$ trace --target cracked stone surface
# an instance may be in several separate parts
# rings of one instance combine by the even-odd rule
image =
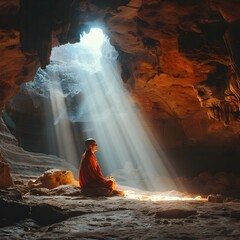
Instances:
[[[35,219],[30,218],[23,220],[12,226],[7,226],[0,229],[0,233],[1,239],[103,239],[215,239],[236,239],[240,237],[240,228],[239,218],[240,206],[239,202],[212,203],[205,201],[158,201],[154,202],[129,199],[125,197],[113,197],[109,198],[105,197],[91,198],[83,196],[70,197],[62,196],[36,196],[27,194],[23,196],[23,203],[30,205],[40,206],[47,209],[54,208],[70,217],[61,218],[59,214],[55,219],[56,223],[45,225]],[[41,216],[47,219],[51,216],[46,213]]]

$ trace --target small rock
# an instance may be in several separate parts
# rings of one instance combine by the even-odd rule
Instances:
[[[219,203],[223,203],[225,198],[224,197],[223,195],[219,194],[210,194],[207,198],[208,202]]]

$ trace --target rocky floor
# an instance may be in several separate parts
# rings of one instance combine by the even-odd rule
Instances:
[[[52,156],[29,153],[18,147],[16,141],[0,123],[1,133],[0,144],[0,152],[2,156],[11,167],[14,185],[6,189],[0,189],[0,240],[25,239],[29,240],[36,239],[107,239],[206,239],[240,239],[240,200],[235,198],[228,198],[214,195],[210,198],[197,198],[174,191],[163,192],[159,193],[143,191],[125,186],[117,186],[125,192],[125,196],[103,197],[96,197],[84,195],[77,186],[69,185],[61,185],[51,190],[43,187],[30,189],[28,183],[44,172],[46,168],[59,167],[58,165],[67,169],[71,169],[71,165],[64,165],[62,161],[56,162]],[[222,189],[215,184],[212,189]]]
[[[227,200],[220,203],[214,203],[210,202],[205,199],[166,200],[152,201],[146,197],[147,191],[142,195],[142,191],[135,189],[135,195],[127,194],[134,191],[129,191],[128,187],[123,187],[127,196],[103,197],[94,197],[84,196],[76,186],[61,186],[52,190],[52,196],[44,196],[44,192],[29,192],[24,195],[20,196],[17,189],[6,190],[2,191],[2,196],[1,200],[7,205],[0,211],[8,216],[13,214],[20,205],[23,210],[18,213],[19,220],[15,223],[7,222],[1,222],[0,235],[0,240],[19,239],[125,239],[240,239],[240,202],[235,199]],[[14,203],[18,204],[18,207],[9,206]],[[169,194],[169,191],[161,195],[163,196]]]

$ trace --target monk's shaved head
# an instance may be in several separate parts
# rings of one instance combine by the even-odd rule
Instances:
[[[87,149],[90,145],[96,144],[96,140],[92,139],[94,138],[89,138],[85,141],[85,145]]]

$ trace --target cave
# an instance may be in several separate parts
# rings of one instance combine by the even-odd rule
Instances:
[[[240,2],[236,0],[191,0],[119,0],[115,1],[77,0],[12,0],[0,2],[0,108],[1,112],[0,127],[0,239],[9,239],[97,239],[210,239],[217,238],[236,239],[240,237],[239,225],[240,207],[240,112],[239,108],[240,96]],[[115,194],[96,190],[86,193],[79,187],[78,174],[81,157],[85,149],[84,140],[92,137],[97,140],[99,150],[96,155],[104,175],[115,177],[119,191]]]

